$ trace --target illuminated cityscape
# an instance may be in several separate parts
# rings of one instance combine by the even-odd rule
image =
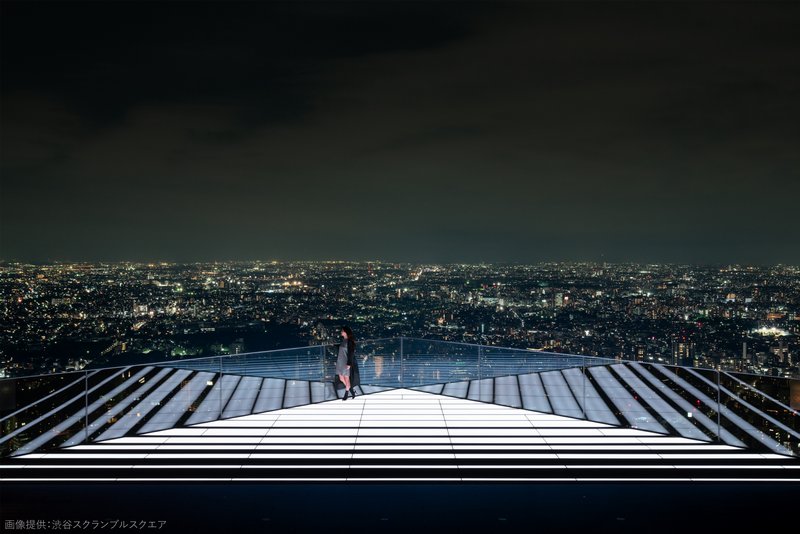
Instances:
[[[689,366],[797,378],[800,355],[800,269],[796,267],[697,266],[576,263],[508,264],[408,264],[338,261],[334,262],[244,262],[188,264],[83,263],[27,264],[5,262],[0,269],[3,332],[0,359],[2,376],[11,377],[204,356],[232,354],[336,341],[339,325],[350,324],[361,340],[405,336],[542,350],[637,361]]]
[[[1,0],[0,5],[0,525],[5,530],[159,530],[165,532],[314,532],[329,528],[375,532],[758,532],[796,523],[800,468],[800,251],[796,219],[800,194],[799,2],[358,0],[350,1]],[[351,327],[357,344],[342,343]]]

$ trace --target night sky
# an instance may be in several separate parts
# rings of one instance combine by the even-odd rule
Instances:
[[[507,3],[407,2],[87,2],[4,2],[2,6],[0,260],[36,261],[375,260],[422,262],[529,262],[569,260],[703,263],[800,264],[800,2],[523,2]]]

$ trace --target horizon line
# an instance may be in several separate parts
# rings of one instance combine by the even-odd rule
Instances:
[[[741,267],[747,268],[756,267],[783,267],[800,268],[800,264],[778,263],[709,262],[679,262],[675,261],[663,262],[629,260],[628,261],[592,260],[543,260],[531,262],[504,260],[478,261],[435,261],[372,259],[253,259],[185,260],[66,260],[55,259],[31,261],[27,260],[13,260],[0,259],[0,265],[45,265],[62,264],[66,265],[89,264],[165,265],[241,264],[280,264],[297,263],[368,264],[373,263],[384,264],[431,265],[516,265],[520,266],[533,265],[563,264],[584,265],[635,265],[650,266]]]

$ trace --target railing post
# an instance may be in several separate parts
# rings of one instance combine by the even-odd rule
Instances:
[[[583,376],[582,385],[582,410],[584,415],[584,419],[588,420],[588,416],[586,408],[586,402],[585,398],[586,392],[586,383],[588,379],[587,375],[586,366],[586,356],[582,354],[582,378]]]
[[[721,400],[720,377],[720,371],[716,369],[717,383],[717,441],[720,442],[721,438],[720,431],[721,433],[721,418],[720,414],[721,408]]]
[[[222,396],[221,384],[222,380],[222,356],[219,356],[219,377],[217,382],[217,386],[219,394],[219,414],[217,419],[222,419],[222,411],[223,407]]]
[[[481,389],[482,371],[482,345],[484,333],[484,325],[482,322],[481,327],[481,334],[479,338],[479,342],[478,365],[478,378],[479,398],[480,396]]]
[[[85,407],[84,405],[85,413],[85,443],[89,444],[88,419],[88,372],[85,371],[84,374],[85,379],[84,382],[84,395]]]
[[[401,367],[401,376],[400,374],[401,382],[401,387],[403,386],[405,381],[404,370],[404,340],[403,336],[400,336],[400,345]]]

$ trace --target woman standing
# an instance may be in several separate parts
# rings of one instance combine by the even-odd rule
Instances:
[[[342,400],[347,400],[349,395],[355,398],[355,391],[351,386],[351,378],[355,363],[355,339],[351,329],[347,326],[343,326],[341,330],[341,334],[343,341],[339,346],[338,355],[336,365],[336,372],[340,380],[345,386],[345,392]]]

